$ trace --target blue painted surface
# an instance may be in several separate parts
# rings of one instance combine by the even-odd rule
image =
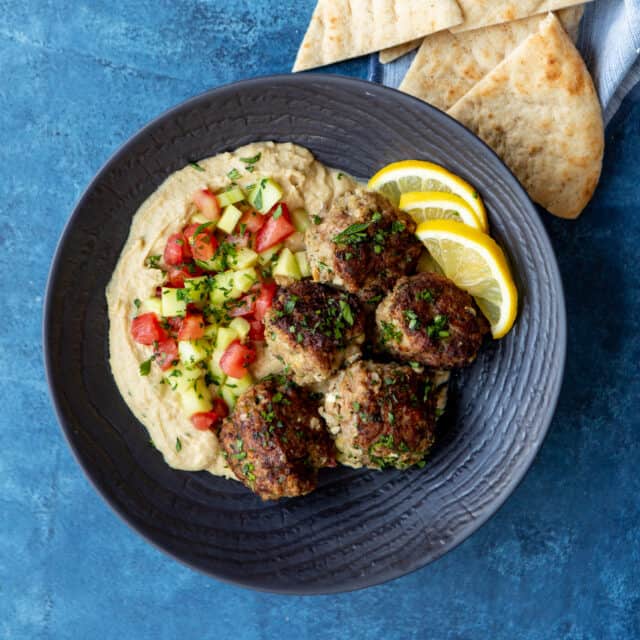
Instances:
[[[77,197],[110,153],[149,119],[185,98],[224,82],[289,69],[314,0],[245,1],[197,0],[45,1],[34,3],[0,0],[0,268],[4,315],[0,341],[0,376],[2,388],[0,483],[0,638],[296,638],[541,639],[594,640],[640,638],[640,449],[639,420],[640,214],[640,89],[633,92],[608,130],[604,175],[595,200],[577,223],[544,218],[557,251],[566,287],[569,322],[568,369],[558,411],[542,451],[521,486],[492,520],[459,548],[431,566],[395,582],[361,592],[330,597],[292,598],[260,594],[221,584],[181,566],[150,547],[116,518],[91,488],[67,448],[49,404],[42,367],[40,333],[41,305],[49,263],[58,237]],[[365,76],[366,60],[335,67],[342,73]]]

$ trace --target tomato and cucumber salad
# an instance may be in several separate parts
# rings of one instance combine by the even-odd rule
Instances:
[[[276,289],[276,280],[301,279],[310,275],[305,251],[292,252],[284,243],[295,233],[304,231],[308,225],[308,216],[302,209],[291,212],[284,201],[282,188],[272,178],[263,178],[244,189],[235,184],[218,193],[204,187],[193,193],[189,219],[186,225],[168,236],[162,254],[147,257],[146,267],[162,270],[163,281],[150,298],[134,301],[135,315],[131,321],[130,332],[133,340],[148,349],[148,358],[140,364],[140,375],[147,377],[155,367],[162,373],[161,383],[166,384],[179,395],[182,407],[195,429],[204,430],[216,427],[235,405],[236,399],[253,384],[250,367],[257,357],[256,344],[264,340],[264,318],[272,304]]]

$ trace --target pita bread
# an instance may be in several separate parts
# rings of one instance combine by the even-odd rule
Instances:
[[[584,5],[577,5],[560,11],[556,14],[574,42],[577,42],[580,21],[584,12]],[[407,54],[420,46],[424,39],[416,40],[383,50],[379,54],[379,60],[381,64],[387,64]],[[481,46],[484,38],[484,33],[493,28],[498,29],[498,24],[491,27],[486,27],[482,30],[476,30],[471,32],[463,31],[470,36],[479,36],[477,40]],[[538,23],[547,15],[544,13],[536,16],[530,23],[531,29],[526,35],[537,30]],[[506,54],[499,58],[486,72],[495,66]],[[505,27],[511,27],[515,22],[509,22],[503,23]],[[469,42],[470,46],[473,48],[475,43]],[[495,39],[495,34],[491,34],[491,39]],[[442,44],[447,45],[444,37]],[[520,27],[516,27],[513,31],[517,31]],[[437,57],[437,49],[433,52]],[[459,95],[462,95],[467,91],[465,90]],[[524,18],[522,21],[528,20],[528,18]],[[430,56],[429,60],[434,59]],[[433,36],[427,36],[428,39]],[[487,45],[494,43],[487,43]]]
[[[456,34],[447,31],[429,36],[423,42],[400,86],[400,90],[415,96],[443,110],[448,109],[488,73],[500,63],[511,51],[527,37],[537,31],[546,14],[473,31]],[[558,11],[558,16],[566,29],[576,35],[583,10],[581,6]]]
[[[576,218],[592,197],[601,172],[604,143],[604,135],[601,109],[592,80],[580,55],[555,16],[550,14],[540,25],[538,32],[528,37],[510,55],[454,105],[448,113],[470,129],[491,146],[518,178],[533,199],[555,215],[566,218]]]
[[[451,30],[455,32],[460,32],[512,21],[551,11],[554,11],[583,3],[585,0],[458,0],[464,15],[464,22]]]
[[[300,48],[292,71],[298,71],[326,65],[377,51],[428,35],[462,22],[462,14],[456,0],[319,0]]]
[[[403,56],[419,47],[423,40],[424,39],[417,39],[400,45],[379,51],[379,60],[381,64],[387,64]]]

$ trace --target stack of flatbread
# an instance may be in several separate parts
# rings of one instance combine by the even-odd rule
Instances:
[[[600,105],[589,73],[574,44],[584,8],[573,0],[319,0],[299,51],[293,71],[305,70],[378,51],[384,64],[416,48],[419,50],[399,88],[447,112],[483,139],[513,171],[533,199],[555,215],[575,219],[590,200],[599,179],[604,146],[604,133]]]

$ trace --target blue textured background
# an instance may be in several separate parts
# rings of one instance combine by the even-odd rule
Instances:
[[[227,586],[190,571],[150,547],[116,518],[91,488],[67,448],[50,407],[42,366],[40,328],[42,299],[50,260],[58,237],[77,197],[106,158],[144,123],[175,103],[223,82],[290,69],[314,0],[136,0],[77,2],[0,0],[0,274],[4,313],[0,341],[0,376],[2,391],[0,484],[0,638],[296,638],[553,639],[594,640],[640,638],[640,438],[639,434],[640,202],[640,88],[634,91],[608,129],[604,176],[594,201],[576,223],[544,218],[557,251],[566,287],[569,322],[568,369],[558,411],[542,451],[521,486],[492,520],[459,548],[431,566],[390,584],[342,596],[307,598],[270,596]],[[365,60],[337,66],[340,72],[365,77]]]

